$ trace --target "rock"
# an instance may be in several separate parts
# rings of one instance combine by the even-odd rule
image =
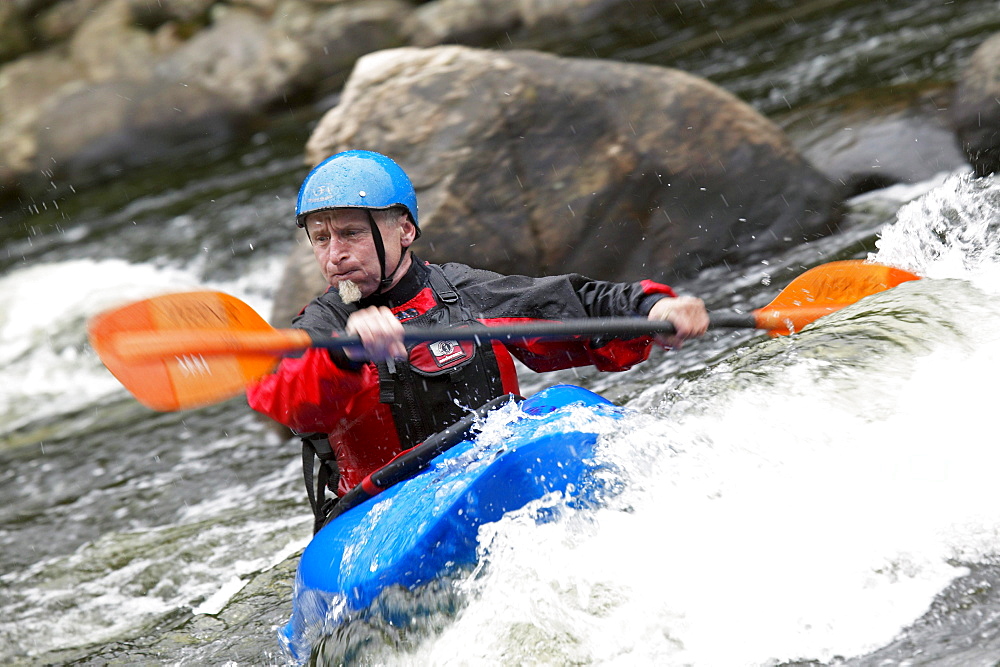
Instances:
[[[163,80],[195,85],[214,92],[230,101],[237,108],[248,110],[265,105],[286,92],[280,59],[273,58],[269,38],[267,22],[254,12],[240,8],[222,8],[216,7],[211,25],[202,30],[155,66],[156,77]]]
[[[80,87],[78,82],[82,74],[77,64],[56,52],[40,52],[26,55],[0,69],[0,132],[0,154],[4,155],[3,164],[9,172],[0,174],[0,185],[14,180],[19,174],[30,172],[36,168],[37,144],[35,128],[42,104],[53,95],[54,91],[76,89]]]
[[[70,42],[70,57],[78,63],[86,78],[87,84],[111,81],[147,82],[153,79],[153,65],[161,54],[161,48],[169,49],[171,45],[160,45],[152,33],[135,26],[130,0],[111,0],[97,7],[91,17],[76,30]]]
[[[943,92],[935,90],[922,94],[919,99],[903,99],[886,108],[881,104],[874,108],[859,105],[840,109],[825,108],[818,114],[825,122],[814,122],[810,111],[784,128],[804,157],[835,182],[843,185],[843,197],[849,197],[895,184],[923,182],[943,172],[950,172],[967,166],[964,156],[958,148],[945,111],[946,105],[940,98]]]
[[[248,7],[265,14],[272,14],[287,0],[230,0],[230,4],[238,6],[243,6]],[[328,4],[332,2],[345,1],[343,0],[313,0],[313,4],[319,3]]]
[[[952,110],[952,121],[960,146],[978,176],[984,176],[1000,171],[1000,34],[996,34],[981,44],[973,54],[967,66],[958,79]]]
[[[33,22],[33,28],[43,45],[50,45],[69,40],[72,36],[86,21],[92,17],[104,0],[66,0],[54,3],[51,7],[38,8],[37,17]]]
[[[39,117],[37,135],[38,170],[53,169],[75,184],[117,174],[124,168],[143,166],[157,160],[174,158],[199,152],[234,140],[245,119],[226,99],[196,86],[164,85],[160,82],[150,83],[110,82],[86,87],[58,99],[43,109]]]
[[[346,2],[325,8],[300,0],[287,0],[270,20],[248,8],[215,6],[212,25],[202,31],[157,65],[157,76],[165,80],[194,83],[230,99],[238,107],[248,111],[261,111],[315,90],[329,92],[340,87],[358,57],[367,51],[400,45],[397,24],[400,13],[408,10],[408,5],[398,0],[370,0],[363,2]]]
[[[295,43],[301,50],[301,61],[290,77],[292,95],[306,94],[313,98],[339,91],[359,57],[374,51],[405,45],[401,25],[412,11],[410,4],[402,0],[352,0],[326,6],[316,3],[296,2],[283,4],[281,13],[276,15],[273,21],[272,39]]]
[[[309,302],[313,298],[324,291],[327,286],[315,261],[313,253],[304,232],[298,231],[296,238],[298,244],[290,254],[286,262],[274,297],[272,311],[269,318],[270,325],[280,328],[290,326],[292,320]]]
[[[128,0],[132,15],[136,23],[148,30],[152,30],[168,22],[176,22],[201,24],[207,20],[211,8],[217,0]]]
[[[747,105],[709,82],[676,70],[608,61],[569,59],[525,51],[498,53],[457,47],[405,48],[372,54],[360,60],[344,90],[341,103],[321,120],[307,146],[307,162],[314,163],[345,148],[370,148],[394,157],[409,172],[417,190],[424,233],[417,252],[433,261],[456,260],[503,272],[538,274],[577,271],[604,279],[677,278],[725,261],[767,256],[777,250],[829,233],[838,220],[838,189],[797,154],[782,131]]]
[[[66,3],[76,1],[74,0],[6,0],[5,4],[10,4],[15,5],[24,16],[32,16],[40,13],[52,6],[61,2]]]
[[[69,40],[55,49],[24,55],[0,69],[0,153],[5,157],[0,171],[0,199],[16,196],[19,190],[35,188],[39,168],[46,188],[53,168],[68,168],[78,177],[91,179],[158,158],[169,160],[196,146],[210,145],[221,139],[239,137],[245,119],[338,91],[358,57],[369,50],[401,45],[401,24],[412,7],[404,0],[344,0],[334,3],[317,0],[243,0],[232,5],[206,0],[70,0],[53,4],[39,2],[32,6],[40,13],[34,25],[49,40]],[[110,99],[109,91],[139,95],[136,101]],[[161,113],[138,110],[157,101],[166,104]],[[152,132],[151,139],[130,147],[138,132]],[[60,110],[62,106],[87,115],[74,117]],[[99,157],[109,162],[94,168]],[[59,127],[57,123],[70,123],[78,127]],[[171,119],[180,125],[168,130]]]
[[[411,44],[417,46],[432,46],[457,43],[486,46],[497,42],[522,26],[522,21],[519,4],[508,0],[438,0],[418,6],[405,26]]]
[[[538,50],[574,44],[589,50],[593,39],[608,35],[616,30],[633,31],[642,29],[645,21],[656,19],[662,10],[654,0],[521,0],[515,3],[508,0],[436,0],[419,6],[406,26],[410,44],[418,46],[431,46],[445,44],[459,44],[492,48],[526,47]]]
[[[523,0],[519,4],[522,21],[528,30],[534,33],[535,37],[540,36],[542,30],[576,30],[583,28],[585,32],[605,32],[614,26],[629,26],[635,29],[641,26],[642,21],[654,15],[659,15],[663,10],[655,0]]]
[[[27,24],[17,6],[11,3],[0,3],[0,62],[12,60],[21,55],[28,52],[31,48],[31,36]]]

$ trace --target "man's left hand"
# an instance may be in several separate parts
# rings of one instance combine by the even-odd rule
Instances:
[[[657,335],[654,340],[663,347],[669,349],[681,348],[684,340],[702,336],[707,331],[709,324],[709,316],[703,301],[697,297],[669,297],[659,300],[650,311],[648,318],[655,321],[668,321],[675,327],[675,333],[671,335]]]

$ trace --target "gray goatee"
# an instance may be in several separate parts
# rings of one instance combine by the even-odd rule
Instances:
[[[353,281],[347,280],[343,280],[338,285],[338,290],[341,300],[346,304],[353,303],[359,301],[362,297],[360,289]]]

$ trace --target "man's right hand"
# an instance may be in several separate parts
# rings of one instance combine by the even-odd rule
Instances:
[[[346,334],[360,337],[364,347],[363,351],[354,348],[345,350],[345,354],[354,361],[369,360],[379,362],[391,358],[405,358],[408,354],[403,341],[404,328],[389,308],[382,306],[373,306],[354,312],[349,318],[346,325]]]

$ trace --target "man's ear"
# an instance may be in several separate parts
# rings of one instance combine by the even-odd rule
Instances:
[[[400,238],[401,244],[404,248],[410,246],[414,241],[416,237],[416,227],[405,213],[400,224],[401,237]]]

